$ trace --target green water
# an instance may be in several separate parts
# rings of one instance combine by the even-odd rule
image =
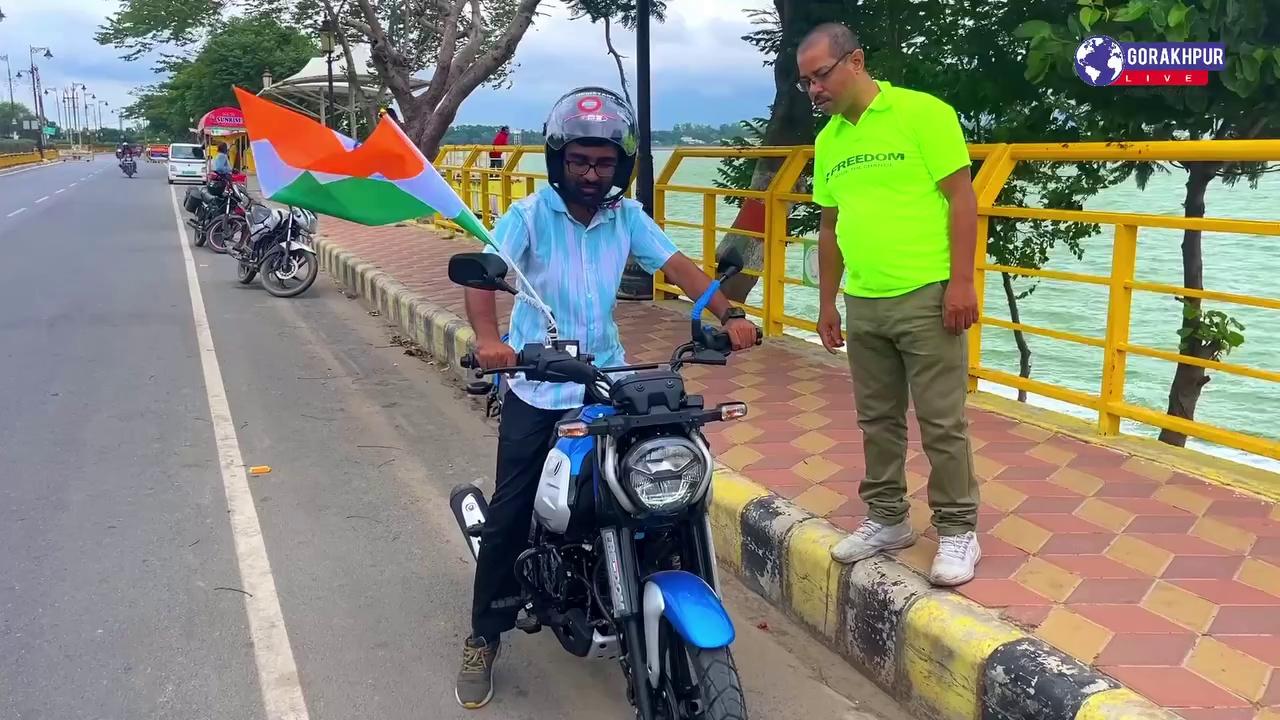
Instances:
[[[1241,294],[1276,297],[1280,262],[1280,238],[1210,233],[1203,235],[1205,288]],[[1246,433],[1280,439],[1280,385],[1223,373],[1213,373],[1197,408],[1198,420]],[[1100,338],[1105,334],[1107,287],[1044,279],[1031,297],[1018,302],[1023,323]],[[1041,337],[1027,336],[1033,354],[1031,378],[1096,394],[1101,386],[1102,349]],[[1186,174],[1178,171],[1154,175],[1144,192],[1131,182],[1105,191],[1086,203],[1086,209],[1180,215]],[[1246,343],[1232,352],[1227,361],[1269,370],[1280,370],[1280,312],[1208,302],[1205,307],[1225,310],[1246,325]],[[1280,221],[1280,175],[1265,175],[1255,191],[1244,182],[1231,189],[1217,182],[1209,188],[1206,199],[1207,216]],[[1131,342],[1175,353],[1181,306],[1173,297],[1136,291],[1132,309]],[[1140,229],[1137,279],[1182,286],[1180,230]],[[1129,357],[1125,394],[1127,402],[1163,412],[1175,365],[1160,360]],[[1065,250],[1056,252],[1047,268],[1105,276],[1110,272],[1113,228],[1104,225],[1100,234],[1084,242],[1084,259],[1077,260]],[[1018,354],[1010,331],[988,327],[983,330],[982,366],[1017,374]],[[716,159],[686,159],[672,181],[680,184],[709,186],[715,175]],[[702,201],[699,195],[672,193],[667,195],[667,218],[701,223]],[[788,285],[784,308],[791,315],[816,318],[817,290]],[[1007,319],[1009,315],[999,274],[988,274],[985,313]],[[685,253],[697,258],[701,253],[700,231],[674,228],[668,232]],[[1280,470],[1280,463],[1192,441],[1200,449]],[[1093,420],[1094,412],[1033,395],[1033,403]],[[801,277],[802,248],[797,244],[787,251],[788,276]],[[718,225],[731,225],[737,208],[722,204],[718,209]],[[1152,436],[1158,431],[1148,426],[1125,422],[1124,432]],[[529,171],[543,171],[541,157],[528,157],[521,166]],[[655,166],[661,169],[671,154],[655,151]],[[1012,397],[1010,389],[984,385],[984,389]],[[760,304],[759,288],[750,301]]]

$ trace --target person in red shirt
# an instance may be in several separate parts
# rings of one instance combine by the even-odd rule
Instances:
[[[505,146],[509,144],[510,140],[510,135],[508,126],[503,125],[498,131],[493,138],[492,145],[497,146]],[[503,166],[503,152],[494,150],[489,152],[490,164],[490,168],[495,169],[501,169]]]

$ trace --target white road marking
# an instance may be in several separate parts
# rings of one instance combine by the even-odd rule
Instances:
[[[55,191],[55,194],[65,192],[66,188],[62,188]]]
[[[246,592],[245,603],[266,716],[271,720],[308,720],[308,714],[254,503],[248,483],[242,455],[236,435],[236,426],[231,413],[203,300],[196,268],[186,235],[176,193],[171,190],[171,201],[186,273],[205,384],[242,585]]]
[[[47,195],[40,198],[35,201],[35,204],[38,204],[50,198]]]
[[[39,164],[10,171],[0,173],[0,177],[5,177],[47,167],[52,167],[56,165],[56,163],[50,163],[46,164]]]
[[[77,182],[71,182],[68,187],[73,187],[77,185],[79,183]]]
[[[6,217],[12,217],[23,212],[28,208],[24,207],[23,208],[19,208],[19,209],[8,214]]]

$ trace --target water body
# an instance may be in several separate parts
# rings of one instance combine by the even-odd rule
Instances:
[[[1280,237],[1208,233],[1204,235],[1204,287],[1214,290],[1267,297],[1280,296],[1276,279],[1280,271]],[[1226,428],[1271,438],[1280,438],[1280,384],[1214,372],[1197,408],[1197,419]],[[1106,333],[1107,287],[1042,279],[1031,296],[1018,302],[1023,323],[1100,338]],[[1103,359],[1101,349],[1043,337],[1027,336],[1033,355],[1032,379],[1093,393],[1099,392]],[[1085,203],[1086,209],[1181,216],[1186,174],[1176,169],[1153,176],[1144,191],[1131,181],[1106,190]],[[1263,175],[1256,190],[1242,182],[1230,188],[1218,182],[1211,185],[1206,195],[1207,216],[1280,222],[1280,174]],[[1245,342],[1225,360],[1268,370],[1280,370],[1280,312],[1220,303],[1206,303],[1206,309],[1224,310],[1245,325]],[[1172,296],[1135,291],[1132,311],[1131,342],[1171,352],[1177,351],[1181,306]],[[1140,229],[1136,276],[1141,280],[1182,286],[1181,231],[1144,228]],[[1175,366],[1166,361],[1130,356],[1124,395],[1129,404],[1164,411]],[[1100,233],[1084,241],[1084,258],[1079,261],[1064,248],[1055,249],[1047,268],[1103,276],[1110,275],[1113,227],[1103,225]],[[1017,374],[1018,354],[1011,331],[987,326],[983,332],[982,366]],[[685,159],[672,182],[709,187],[716,177],[717,159]],[[697,194],[669,193],[667,199],[667,218],[701,222],[702,200]],[[788,314],[815,319],[817,312],[817,291],[788,285],[785,307]],[[999,274],[988,274],[986,314],[1007,319],[1009,315]],[[1280,462],[1192,440],[1195,448],[1280,471]],[[673,227],[669,233],[681,248],[694,257],[701,255],[701,231]],[[1033,395],[1031,402],[1089,419],[1096,417],[1093,411]],[[797,243],[788,250],[788,276],[801,277],[802,249]],[[1128,421],[1122,426],[1125,433],[1155,437],[1157,429]],[[729,226],[738,210],[723,203],[718,208],[719,225]],[[543,171],[542,157],[529,157],[521,166],[532,171]],[[655,166],[660,169],[670,157],[670,151],[655,151]],[[985,384],[983,389],[1014,397],[1011,389]],[[1033,282],[1022,278],[1015,286],[1022,290]],[[758,305],[762,298],[758,288],[751,300]]]

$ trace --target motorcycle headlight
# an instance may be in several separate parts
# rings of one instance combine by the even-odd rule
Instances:
[[[642,441],[633,447],[622,462],[622,476],[637,501],[649,511],[659,513],[669,513],[679,511],[694,501],[709,476],[710,468],[703,454],[695,444],[684,437],[660,437]]]

